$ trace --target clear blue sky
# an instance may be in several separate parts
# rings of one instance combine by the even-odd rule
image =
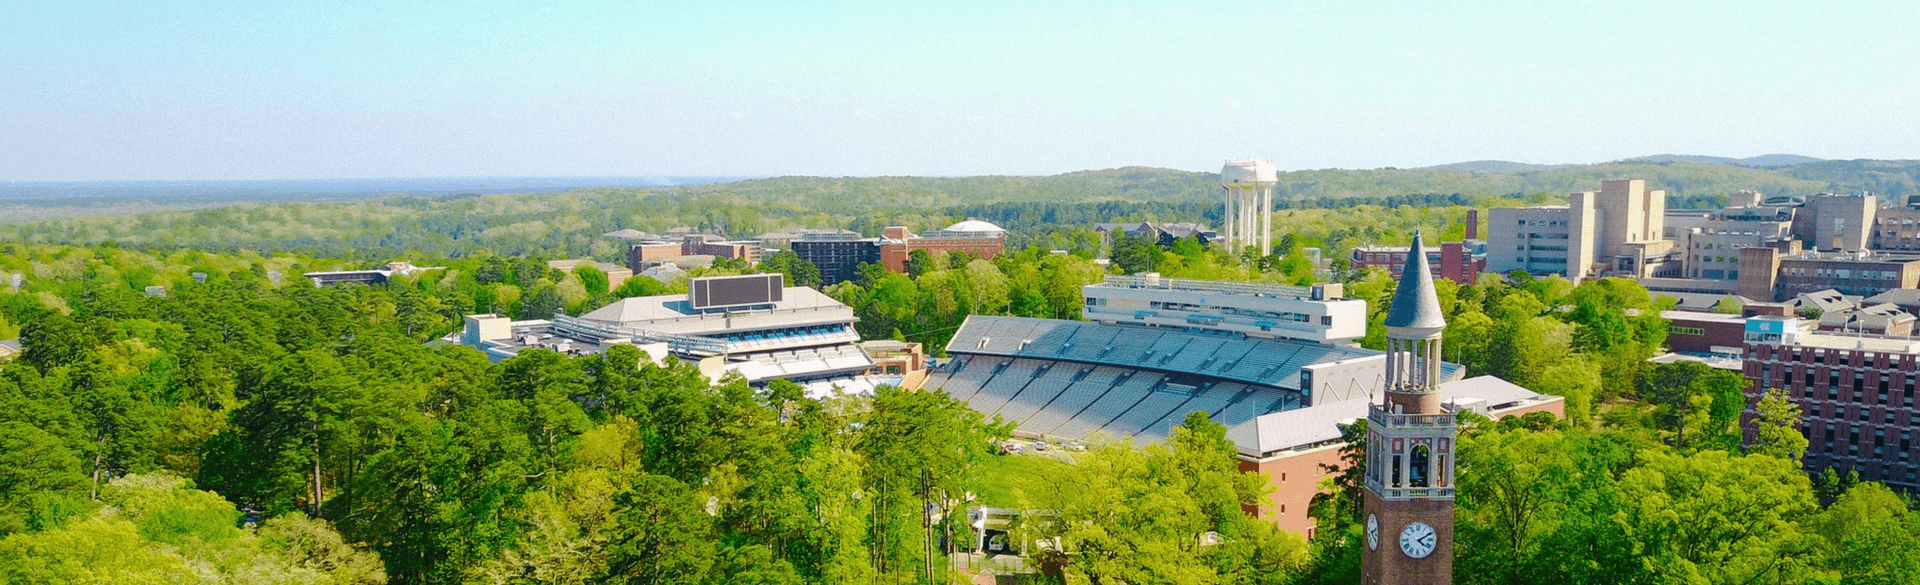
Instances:
[[[119,4],[20,0],[0,3],[0,180],[175,179],[462,176],[1040,174],[1131,165],[1213,170],[1226,158],[1269,157],[1282,169],[1410,167],[1483,158],[1548,163],[1601,161],[1662,152],[1738,156],[1783,152],[1830,158],[1920,158],[1920,2],[1241,2],[1237,3],[907,2],[128,2]]]

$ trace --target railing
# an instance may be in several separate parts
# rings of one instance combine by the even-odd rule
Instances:
[[[1369,490],[1384,499],[1426,499],[1451,498],[1455,496],[1456,488],[1452,487],[1387,487],[1376,479],[1369,479],[1366,483]]]
[[[1229,282],[1120,275],[1107,275],[1104,284],[1111,287],[1202,292],[1217,292],[1277,297],[1309,297],[1312,291],[1311,287],[1306,287],[1259,283]]]
[[[1450,413],[1425,415],[1421,414],[1394,414],[1386,412],[1378,405],[1370,405],[1368,414],[1369,424],[1385,427],[1403,427],[1449,428],[1456,425],[1455,415]]]
[[[622,337],[630,339],[637,343],[667,343],[672,351],[688,355],[721,355],[728,352],[728,344],[723,340],[711,338],[676,334],[608,325],[598,325],[584,323],[571,316],[557,315],[552,320],[553,331],[572,338],[601,340]]]

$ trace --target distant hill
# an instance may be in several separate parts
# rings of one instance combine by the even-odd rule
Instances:
[[[76,208],[84,217],[41,222],[58,208],[38,208],[30,215],[0,203],[0,242],[97,243],[112,239],[125,246],[183,247],[213,250],[295,251],[313,256],[350,258],[358,254],[392,255],[410,252],[449,255],[491,252],[618,257],[617,244],[594,235],[625,228],[655,232],[678,226],[708,227],[745,237],[784,227],[847,227],[872,235],[888,224],[930,230],[973,215],[985,216],[1032,231],[1125,218],[1151,218],[1163,221],[1216,221],[1221,190],[1216,173],[1145,167],[1127,167],[1039,176],[905,177],[782,177],[657,188],[606,187],[551,193],[387,197],[341,202],[262,202],[205,209],[124,215],[98,207]],[[1666,189],[1672,209],[1722,206],[1728,193],[1748,189],[1771,195],[1870,191],[1895,200],[1920,193],[1920,161],[1818,161],[1764,168],[1736,164],[1640,160],[1587,165],[1539,165],[1486,161],[1419,169],[1315,169],[1279,173],[1275,203],[1297,211],[1334,207],[1349,199],[1380,207],[1416,208],[1497,199],[1534,203],[1563,202],[1568,193],[1599,188],[1602,180],[1625,177],[1646,179],[1652,188]]]
[[[1824,159],[1790,154],[1770,154],[1738,159],[1734,158],[1694,155],[1661,154],[1650,156],[1625,159],[1618,162],[1645,162],[1656,163],[1679,162],[1730,165],[1753,167],[1777,167],[1819,162]]]
[[[1450,170],[1474,172],[1516,173],[1536,172],[1578,166],[1569,164],[1557,165],[1536,164],[1496,160],[1479,160],[1424,167],[1424,169],[1441,170]]]
[[[1869,192],[1895,200],[1904,201],[1905,197],[1920,194],[1920,160],[1890,160],[1856,159],[1852,160],[1824,160],[1774,168],[1769,170],[1800,179],[1824,183],[1823,191],[1838,192]]]

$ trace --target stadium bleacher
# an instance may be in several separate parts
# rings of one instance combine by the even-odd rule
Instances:
[[[1001,368],[972,396],[965,399],[975,410],[990,416],[1033,380],[1034,374],[1038,367],[1048,362],[1028,359],[1015,359],[1008,366]]]
[[[1132,436],[1148,441],[1156,441],[1166,438],[1167,431],[1156,424],[1167,418],[1173,412],[1192,400],[1190,394],[1155,391],[1149,393],[1130,409],[1100,429],[1110,436]]]
[[[988,416],[1014,422],[1017,432],[1061,440],[1080,440],[1096,433],[1145,441],[1162,441],[1189,412],[1203,411],[1229,427],[1265,414],[1303,407],[1305,402],[1298,388],[1303,367],[1379,354],[1372,350],[1281,339],[1253,339],[1124,325],[1061,320],[975,316],[964,323],[947,348],[955,360],[931,373],[923,388],[943,390]],[[1443,372],[1451,377],[1460,366],[1443,363]]]
[[[1111,389],[1072,415],[1063,423],[1052,429],[1033,428],[1024,430],[1039,434],[1075,439],[1083,438],[1099,430],[1134,406],[1164,380],[1165,376],[1140,370],[1130,377],[1123,383]]]

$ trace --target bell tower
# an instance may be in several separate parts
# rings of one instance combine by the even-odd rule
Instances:
[[[1388,331],[1387,370],[1384,392],[1369,408],[1363,517],[1362,584],[1376,585],[1450,584],[1453,547],[1456,427],[1453,414],[1441,404],[1441,339],[1446,322],[1437,297],[1420,233],[1416,232],[1385,323]]]

